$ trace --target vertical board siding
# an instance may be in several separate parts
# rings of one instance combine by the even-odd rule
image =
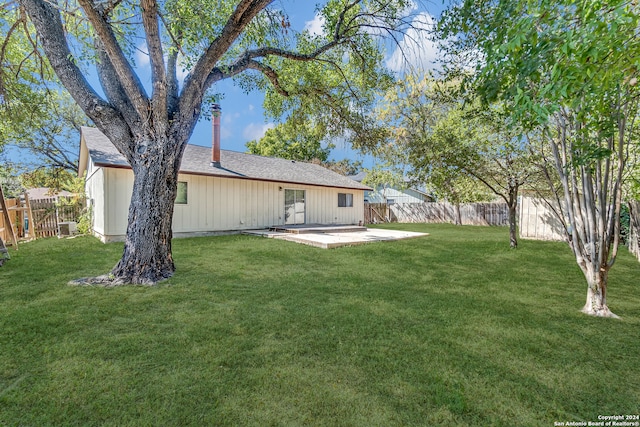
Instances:
[[[174,206],[173,227],[174,233],[200,233],[264,228],[284,224],[284,189],[306,190],[306,223],[331,224],[356,224],[364,219],[364,191],[240,179],[180,174],[177,180],[187,182],[187,204]],[[98,170],[86,184],[94,203],[94,230],[104,236],[123,237],[126,233],[128,210],[133,184],[133,172],[127,169],[103,168],[104,180]],[[338,193],[353,193],[354,206],[349,208],[337,208]],[[100,190],[104,193],[103,198],[99,197]]]
[[[106,194],[104,177],[107,169],[101,168],[96,168],[93,163],[93,162],[89,157],[89,164],[87,170],[87,177],[85,183],[85,190],[87,195],[88,203],[92,210],[91,215],[92,213],[93,228],[94,232],[104,236],[105,232],[105,200]]]
[[[105,177],[105,187],[108,195],[105,208],[106,216],[106,227],[105,234],[110,235],[119,234],[123,236],[126,232],[128,217],[128,210],[133,189],[133,173],[131,170],[117,169],[107,169],[107,173]]]

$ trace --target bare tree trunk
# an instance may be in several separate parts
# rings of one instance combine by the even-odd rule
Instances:
[[[517,202],[508,205],[509,215],[509,222],[510,242],[510,246],[512,249],[516,249],[518,245],[517,236],[517,226],[516,222],[517,212]]]
[[[608,268],[604,268],[594,269],[590,263],[585,267],[583,267],[583,272],[587,280],[588,288],[586,303],[582,310],[583,313],[594,316],[601,317],[608,317],[619,318],[615,314],[611,312],[606,303],[606,297],[608,277]]]
[[[462,219],[461,214],[460,203],[455,202],[457,203],[454,204],[455,218],[454,216],[455,225],[462,225]]]
[[[512,182],[510,179],[508,190],[508,196],[507,203],[509,211],[509,219],[510,241],[510,246],[512,249],[516,249],[518,244],[517,237],[517,208],[518,198],[519,184],[515,179]]]
[[[630,218],[628,244],[629,251],[633,254],[640,260],[640,202],[636,201],[631,201],[628,203]]]

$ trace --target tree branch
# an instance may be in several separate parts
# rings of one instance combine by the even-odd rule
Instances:
[[[78,0],[86,15],[93,27],[97,37],[101,40],[107,53],[116,72],[114,77],[120,80],[120,84],[125,91],[140,118],[145,119],[148,115],[148,98],[139,79],[133,70],[116,39],[111,26],[106,21],[102,15],[95,9],[91,0]]]
[[[157,132],[162,133],[163,129],[158,129],[158,127],[166,126],[167,120],[167,96],[166,75],[162,45],[159,31],[158,12],[157,4],[155,0],[141,0],[141,4],[143,25],[145,30],[147,46],[150,59],[153,89],[152,98],[152,109],[155,120],[153,124]]]
[[[257,61],[249,61],[247,68],[255,70],[260,72],[266,76],[271,82],[277,92],[283,96],[288,97],[289,93],[282,87],[279,81],[278,74],[272,68]]]
[[[111,62],[100,41],[96,39],[95,44],[98,55],[99,61],[97,61],[96,67],[101,85],[110,103],[116,107],[121,113],[129,128],[132,129],[139,129],[141,125],[141,119],[121,85],[119,80],[112,78],[116,72]],[[129,140],[113,141],[117,149],[126,157],[129,162],[133,161],[132,157],[125,153],[134,151],[133,141]]]
[[[9,44],[9,42],[13,33],[24,21],[24,17],[21,11],[20,18],[12,25],[7,33],[5,38],[0,49],[0,64],[4,64],[5,60],[6,50]],[[0,95],[5,95],[5,88],[3,75],[4,73],[4,66],[0,71]]]
[[[50,4],[41,0],[20,0],[20,4],[25,8],[41,39],[43,48],[52,67],[63,84],[69,91],[76,102],[83,110],[96,124],[105,123],[109,120],[115,120],[122,123],[122,118],[119,113],[97,95],[88,83],[74,62],[72,54],[67,43],[59,12]]]
[[[229,49],[253,19],[261,11],[269,5],[273,0],[241,0],[236,8],[227,21],[219,36],[212,42],[197,62],[185,80],[179,106],[180,116],[190,117],[195,111],[199,111],[202,98],[207,88],[206,83],[217,62]],[[185,125],[191,120],[185,120]]]

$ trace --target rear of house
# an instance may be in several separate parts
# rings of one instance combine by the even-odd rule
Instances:
[[[173,232],[176,237],[214,234],[297,224],[358,224],[364,222],[364,192],[370,188],[318,165],[282,159],[265,157],[217,149],[213,148],[189,145],[185,150],[178,178],[178,195],[175,202],[173,221]],[[93,233],[104,242],[124,240],[128,218],[128,209],[133,188],[133,173],[125,159],[98,129],[83,127],[81,133],[79,176],[86,174],[86,191],[93,214]]]

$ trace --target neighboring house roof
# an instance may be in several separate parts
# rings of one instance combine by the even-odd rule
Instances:
[[[349,178],[361,183],[364,179],[366,176],[366,172],[362,171],[360,171],[360,172],[354,175],[350,175]]]
[[[50,188],[44,187],[40,187],[38,188],[33,188],[26,190],[27,193],[30,200],[48,199],[61,197],[67,197],[75,195],[70,192],[65,190],[57,191]]]
[[[181,162],[180,173],[189,174],[290,183],[363,190],[371,190],[371,188],[342,175],[315,164],[278,158],[260,156],[226,150],[221,150],[220,168],[211,166],[211,147],[206,147],[188,144],[186,148]],[[85,143],[91,158],[96,166],[123,168],[130,168],[128,163],[107,137],[96,128],[82,127],[81,131],[82,139]],[[86,163],[81,158],[79,171],[81,175],[86,167]]]
[[[366,171],[362,171],[355,175],[350,175],[349,178],[355,181],[360,183],[364,180],[366,176]],[[429,194],[428,194],[424,188],[420,188],[413,186],[409,186],[405,188],[408,189],[415,191],[428,197],[433,197]],[[405,184],[410,184],[411,180],[407,178],[404,179]],[[397,188],[392,186],[391,188]],[[402,190],[397,190],[400,191]]]

